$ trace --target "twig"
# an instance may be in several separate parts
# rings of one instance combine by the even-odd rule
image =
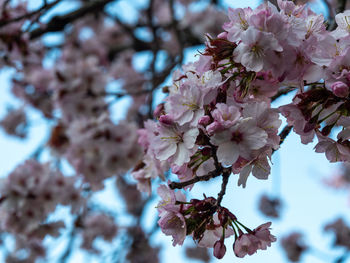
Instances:
[[[289,125],[285,126],[281,132],[280,131],[279,137],[280,135],[280,140],[279,144],[281,145],[284,141],[287,136],[288,136],[291,131],[293,127],[294,126],[287,126]]]
[[[74,221],[72,228],[69,234],[68,241],[66,248],[64,252],[60,258],[58,262],[63,263],[65,263],[69,258],[72,252],[74,247],[73,247],[76,235],[77,229],[77,224],[80,219],[79,215]]]
[[[157,33],[157,29],[154,25],[153,21],[154,15],[154,0],[150,0],[148,10],[147,8],[147,13],[149,26],[151,30],[153,38],[153,43],[151,47],[151,49],[153,57],[150,66],[150,70],[152,78],[150,84],[151,82],[151,91],[155,90],[157,86],[155,82],[156,70],[156,64],[160,47],[159,39]],[[148,113],[148,118],[152,119],[153,117],[153,113],[152,109],[153,103],[153,92],[149,94],[148,103],[148,108],[149,106]]]
[[[224,195],[225,195],[227,186],[229,179],[229,177],[231,173],[230,171],[224,171],[222,177],[222,181],[221,190],[218,195],[218,197],[216,203],[217,206],[220,206],[221,203]]]
[[[284,141],[287,136],[288,136],[291,131],[293,127],[294,126],[290,126],[286,125],[280,133],[279,136],[280,136],[280,140],[279,145],[281,145]],[[273,149],[272,152],[272,154],[277,150]]]
[[[41,13],[44,11],[46,11],[53,7],[61,1],[62,0],[57,0],[51,3],[47,3],[45,2],[43,6],[42,6],[38,9],[29,13],[27,13],[23,15],[9,19],[10,20],[4,20],[0,21],[0,27],[2,27],[8,24],[15,22],[17,22],[23,19],[31,18],[31,17]]]
[[[178,44],[180,49],[179,59],[177,63],[180,64],[182,63],[184,55],[184,46],[185,40],[184,42],[183,36],[179,28],[178,20],[176,19],[175,15],[174,0],[169,0],[169,6],[171,13],[171,24],[175,32],[177,39]]]
[[[30,32],[30,39],[35,39],[41,36],[46,33],[51,32],[55,32],[63,30],[66,25],[88,14],[93,14],[98,12],[104,9],[105,5],[106,5],[114,0],[96,0],[88,3],[83,6],[79,9],[71,12],[67,14],[60,16],[55,16],[48,22],[44,28],[38,28]]]
[[[196,183],[200,181],[208,181],[213,178],[217,177],[221,175],[222,171],[215,170],[210,172],[206,175],[202,176],[196,176],[191,179],[187,181],[181,182],[171,182],[168,186],[172,189],[181,189],[189,185]]]
[[[295,87],[287,87],[285,88],[284,88],[278,91],[277,94],[271,97],[271,102],[275,101],[277,99],[282,96],[287,94],[292,91],[296,89]]]
[[[348,250],[346,251],[345,251],[343,255],[337,258],[336,259],[334,263],[345,263],[347,259],[350,255],[350,251]]]

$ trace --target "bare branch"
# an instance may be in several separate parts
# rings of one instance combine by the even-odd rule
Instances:
[[[272,97],[271,98],[271,102],[275,101],[277,99],[282,96],[287,94],[292,91],[296,89],[295,87],[288,87],[284,88],[278,91],[277,94]]]
[[[207,175],[201,176],[196,176],[189,180],[184,182],[171,182],[168,186],[172,189],[181,189],[189,185],[196,183],[200,181],[208,181],[213,178],[217,177],[221,175],[222,171],[219,171],[215,170],[211,172],[210,171]]]
[[[222,180],[221,191],[219,192],[217,200],[216,205],[219,207],[222,201],[224,194],[225,196],[227,186],[229,179],[229,177],[231,173],[231,171],[224,171],[222,176]]]
[[[7,20],[4,20],[0,21],[0,27],[2,27],[11,23],[17,22],[24,19],[28,19],[45,11],[47,11],[56,5],[63,0],[56,0],[50,3],[45,2],[43,6],[42,6],[38,9],[29,13]]]
[[[285,126],[283,130],[281,131],[279,135],[280,137],[280,144],[279,142],[280,146],[284,141],[287,136],[288,136],[291,131],[293,127],[294,126],[287,126],[289,125]]]
[[[44,28],[38,28],[30,32],[30,39],[35,39],[41,36],[46,33],[51,32],[55,32],[63,30],[66,25],[73,22],[78,19],[88,14],[94,14],[100,12],[98,11],[102,11],[107,4],[113,1],[114,0],[96,0],[88,3],[83,6],[79,9],[71,12],[67,14],[60,16],[55,16],[48,22]]]

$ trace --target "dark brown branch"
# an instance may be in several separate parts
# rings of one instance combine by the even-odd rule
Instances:
[[[278,91],[277,94],[272,97],[271,98],[271,102],[275,101],[277,99],[282,96],[287,94],[292,91],[296,89],[295,87],[288,87],[284,88]]]
[[[184,42],[183,36],[179,28],[179,24],[175,16],[174,0],[170,0],[169,2],[169,6],[171,13],[171,22],[172,28],[173,28],[176,35],[178,44],[180,49],[179,53],[179,59],[178,63],[181,64],[183,60],[184,52],[184,46],[185,40]]]
[[[336,259],[334,263],[345,263],[346,261],[350,256],[350,251],[348,250],[346,251],[345,251],[343,255],[337,258]]]
[[[279,135],[280,137],[280,144],[279,142],[280,146],[284,141],[287,136],[288,136],[291,131],[293,127],[294,126],[287,126],[289,125],[285,126],[283,130],[281,131]]]
[[[38,28],[30,32],[30,39],[35,39],[41,36],[46,33],[51,32],[55,32],[63,30],[67,24],[71,23],[80,18],[83,17],[88,14],[94,14],[100,12],[98,11],[102,11],[107,4],[113,1],[114,0],[94,0],[84,5],[80,8],[67,14],[60,16],[55,16],[48,22],[44,28]]]
[[[224,171],[222,177],[222,181],[221,190],[218,195],[218,197],[216,203],[217,206],[220,206],[221,203],[224,195],[225,195],[227,186],[229,179],[229,177],[231,173],[231,171]]]
[[[17,22],[24,19],[28,19],[32,17],[50,9],[59,3],[62,0],[56,0],[50,3],[46,3],[38,9],[36,10],[25,14],[8,20],[4,20],[0,21],[0,27],[2,27],[8,24],[12,23]]]
[[[280,140],[279,145],[281,145],[284,141],[287,136],[288,136],[291,131],[293,127],[294,126],[290,126],[286,125],[280,133],[279,136],[280,136]],[[275,150],[273,148],[272,153],[272,154],[277,150]]]
[[[337,3],[336,14],[344,12],[344,11],[346,7],[347,0],[338,0]]]
[[[184,182],[171,182],[168,186],[172,189],[181,189],[189,185],[196,183],[200,181],[208,181],[213,178],[217,177],[221,175],[222,171],[219,171],[215,170],[211,172],[210,171],[207,175],[201,176],[196,176],[189,180]]]

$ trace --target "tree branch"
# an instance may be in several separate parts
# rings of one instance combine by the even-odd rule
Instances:
[[[295,87],[288,87],[284,88],[280,90],[276,93],[277,94],[271,97],[271,102],[275,101],[277,99],[282,96],[287,94],[292,91],[296,89]]]
[[[230,171],[228,172],[229,171],[224,171],[222,177],[222,181],[221,190],[218,195],[218,197],[216,203],[217,206],[220,206],[221,203],[224,195],[225,195],[227,186],[231,172]]]
[[[281,131],[279,135],[280,137],[280,144],[279,142],[280,146],[284,141],[287,136],[288,136],[291,131],[293,127],[294,126],[288,126],[288,125],[284,127],[282,131]]]
[[[191,179],[187,181],[181,182],[171,182],[169,185],[170,189],[181,189],[189,185],[196,183],[200,181],[208,181],[213,178],[217,177],[221,175],[222,171],[215,170],[211,172],[210,171],[207,175],[201,176],[196,176]]]
[[[48,10],[58,4],[61,0],[56,0],[50,3],[46,3],[38,9],[34,11],[30,12],[20,16],[12,18],[8,20],[4,20],[0,21],[0,27],[2,27],[8,24],[12,23],[17,22],[23,19],[30,18],[33,16],[34,16]]]
[[[30,32],[30,39],[35,39],[41,36],[46,33],[51,32],[55,32],[63,30],[66,25],[88,14],[94,14],[100,11],[102,11],[107,4],[113,1],[114,0],[95,0],[86,4],[79,9],[71,12],[67,14],[60,16],[55,16],[48,22],[44,28],[38,28]]]

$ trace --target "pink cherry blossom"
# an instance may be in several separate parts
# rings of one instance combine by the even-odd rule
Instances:
[[[346,10],[342,13],[340,13],[335,16],[335,19],[338,26],[334,33],[334,35],[337,37],[335,38],[340,38],[348,36],[350,33],[350,10]]]
[[[249,118],[245,119],[231,127],[231,128],[215,134],[212,136],[211,141],[213,144],[218,146],[217,154],[219,162],[226,166],[231,166],[238,158],[240,156],[247,159],[251,159],[253,155],[252,151],[262,148],[266,143],[268,137],[266,132],[262,129],[256,126],[255,121]]]
[[[258,249],[266,250],[268,248],[267,247],[271,246],[271,243],[276,241],[276,238],[272,235],[271,235],[269,230],[271,225],[271,222],[269,222],[262,225],[261,225],[255,229],[250,233],[245,234],[241,233],[237,240],[235,242],[234,247],[234,251],[237,257],[243,258],[243,257],[247,255],[251,255],[257,252]]]
[[[349,86],[344,83],[340,81],[336,81],[338,82],[333,83],[331,87],[332,90],[335,95],[339,97],[347,97],[349,94]]]
[[[264,65],[268,60],[268,56],[269,52],[275,51],[280,52],[284,50],[272,33],[266,32],[262,32],[250,26],[242,37],[242,41],[237,47],[234,51],[233,55],[236,62],[240,63],[250,70],[257,72],[264,70]]]
[[[189,162],[191,154],[195,152],[196,148],[195,141],[199,132],[197,128],[178,127],[177,125],[167,126],[160,124],[157,127],[158,134],[154,137],[153,146],[156,158],[157,158],[161,161],[171,158],[176,165],[181,165],[185,163]]]

